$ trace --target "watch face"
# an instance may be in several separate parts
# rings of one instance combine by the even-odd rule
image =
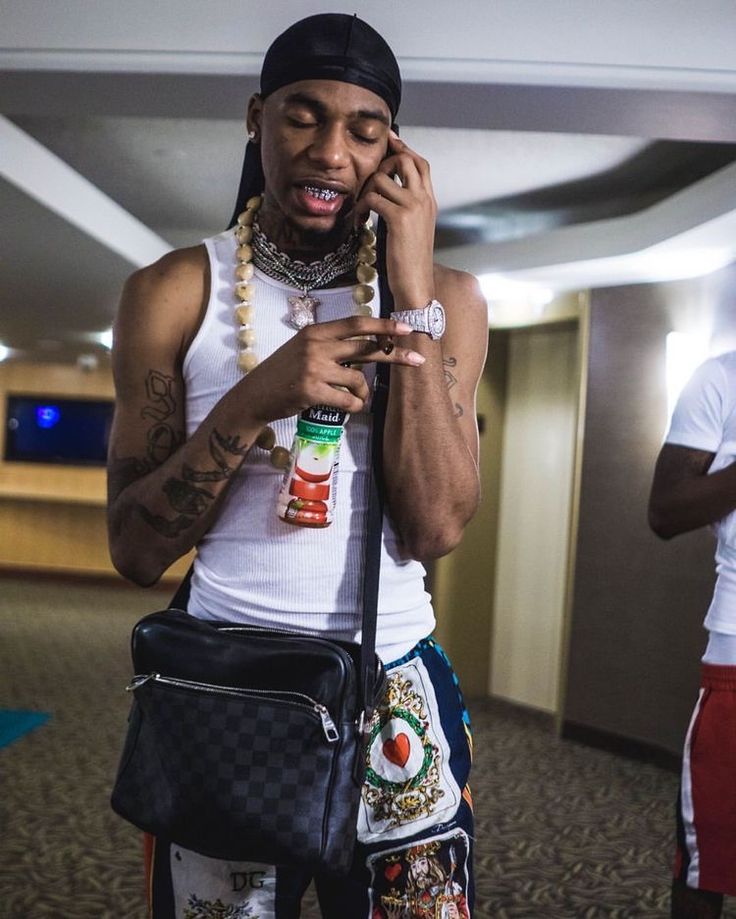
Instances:
[[[445,329],[445,315],[443,307],[438,303],[434,303],[430,306],[429,313],[429,327],[430,333],[433,338],[437,338],[441,337]]]

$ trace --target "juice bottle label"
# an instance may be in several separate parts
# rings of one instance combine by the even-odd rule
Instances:
[[[315,406],[302,413],[298,419],[296,434],[292,445],[290,463],[284,475],[278,498],[277,511],[279,517],[289,523],[310,527],[326,527],[333,521],[336,498],[336,485],[340,446],[346,414],[326,406]]]

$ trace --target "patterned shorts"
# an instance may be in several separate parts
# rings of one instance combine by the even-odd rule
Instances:
[[[690,887],[736,896],[736,762],[736,666],[703,664],[701,686],[686,738],[677,814],[677,845],[674,873]]]
[[[315,876],[302,871],[259,863],[236,863],[208,858],[160,840],[146,837],[146,859],[151,919],[296,919],[300,914],[301,897],[313,879],[325,919],[471,919],[473,896],[472,863],[472,802],[467,782],[473,748],[469,720],[456,677],[447,657],[435,640],[428,637],[401,659],[388,665],[386,694],[371,723],[365,780],[358,823],[358,840],[351,871],[346,877]]]

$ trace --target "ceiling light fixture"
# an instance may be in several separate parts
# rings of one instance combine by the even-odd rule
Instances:
[[[111,350],[113,345],[113,329],[111,328],[97,334],[94,337],[99,343],[109,350]]]
[[[535,283],[511,279],[496,273],[488,273],[478,276],[481,289],[488,303],[489,322],[495,322],[501,313],[505,316],[511,311],[518,323],[537,321],[542,315],[546,306],[554,299],[555,294],[552,289]]]

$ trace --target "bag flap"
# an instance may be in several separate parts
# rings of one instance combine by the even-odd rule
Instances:
[[[226,687],[301,692],[321,701],[337,714],[342,708],[346,690],[351,699],[356,689],[355,667],[350,655],[337,644],[325,639],[223,622],[198,619],[180,610],[170,609],[148,615],[137,623],[132,634],[132,656],[135,674],[159,673],[164,676]]]

